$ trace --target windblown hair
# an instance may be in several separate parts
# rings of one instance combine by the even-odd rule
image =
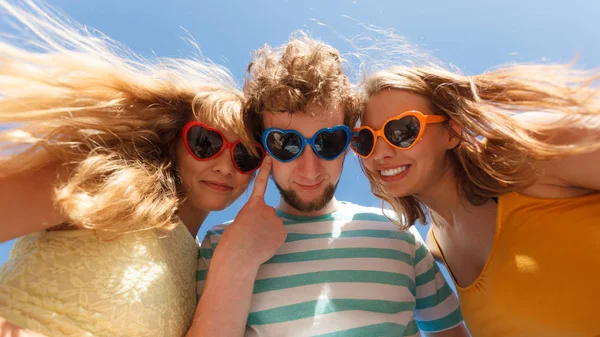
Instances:
[[[600,117],[600,90],[592,84],[600,78],[598,70],[576,70],[570,65],[512,65],[474,76],[466,76],[435,66],[411,67],[394,67],[375,73],[366,79],[365,88],[366,98],[386,90],[400,90],[420,95],[429,100],[434,113],[447,117],[456,123],[461,131],[456,135],[460,140],[459,145],[446,153],[457,180],[457,189],[461,198],[474,205],[482,205],[491,198],[529,186],[536,177],[535,162],[594,151],[600,148],[598,137],[584,138],[565,145],[552,138],[554,131],[579,119]],[[436,216],[414,196],[396,197],[389,196],[375,178],[363,165],[363,169],[370,180],[373,193],[393,207],[400,217],[402,226],[409,227],[417,221],[425,223],[429,214],[435,222]],[[514,119],[514,114],[525,111],[541,111],[557,113],[565,117],[543,126],[525,124]]]
[[[266,45],[256,51],[248,68],[244,89],[246,104],[244,110],[246,123],[260,140],[262,129],[262,115],[265,111],[294,113],[299,112],[307,113],[311,107],[333,108],[341,105],[344,111],[344,123],[352,128],[357,121],[360,101],[352,89],[350,81],[343,71],[343,65],[344,61],[338,50],[325,43],[310,37],[305,32],[295,32],[287,43],[277,48]]]
[[[176,148],[183,126],[189,121],[197,119],[238,134],[246,145],[252,144],[242,122],[243,96],[228,71],[202,58],[186,59],[157,58],[153,61],[146,60],[99,33],[91,33],[62,17],[50,8],[41,6],[30,0],[20,0],[20,5],[2,0],[0,9],[8,13],[24,36],[28,29],[34,36],[17,38],[4,36],[0,38],[0,151],[0,176],[6,177],[33,172],[49,165],[66,165],[70,174],[55,190],[55,204],[67,217],[71,225],[116,234],[153,228],[170,229],[177,224],[175,213],[184,196],[175,160]]]

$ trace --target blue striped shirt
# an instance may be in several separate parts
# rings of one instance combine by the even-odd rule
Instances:
[[[342,203],[342,208],[334,213],[317,217],[298,217],[279,212],[288,233],[286,241],[276,254],[260,268],[255,282],[250,311],[247,322],[246,336],[335,336],[339,337],[362,336],[420,336],[420,331],[435,332],[449,329],[462,323],[462,317],[456,297],[444,278],[416,230],[401,231],[384,216],[381,209],[358,206],[350,203]],[[197,277],[199,294],[201,294],[214,249],[227,225],[220,225],[208,231],[200,249],[200,257]]]

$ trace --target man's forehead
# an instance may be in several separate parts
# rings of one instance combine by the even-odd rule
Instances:
[[[292,129],[296,130],[305,129],[310,129],[309,126],[320,126],[317,130],[324,127],[332,127],[338,125],[343,124],[344,120],[344,113],[341,106],[336,106],[332,107],[311,107],[303,111],[288,112],[268,111],[263,114],[264,118],[263,120],[265,128],[269,128]]]

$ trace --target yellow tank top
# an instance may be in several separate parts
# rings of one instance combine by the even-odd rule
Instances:
[[[464,288],[456,286],[460,301],[464,319],[473,337],[589,337],[600,336],[600,194],[564,199],[540,199],[512,193],[499,197],[496,231],[490,255],[481,273],[474,283]]]
[[[57,231],[47,231],[31,234],[16,240],[9,259],[0,269],[0,316],[17,325],[50,336],[165,336],[184,336],[191,323],[196,306],[195,275],[197,267],[198,245],[182,223],[171,232],[161,233],[150,231],[127,234],[110,241],[98,239],[91,230]]]

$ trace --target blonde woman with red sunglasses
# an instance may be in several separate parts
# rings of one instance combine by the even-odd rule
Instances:
[[[31,1],[0,1],[0,9],[10,15],[23,29],[33,33],[34,37],[24,41],[13,40],[7,33],[0,40],[0,146],[0,199],[1,211],[0,242],[17,238],[9,259],[0,270],[0,335],[21,336],[183,336],[191,325],[196,305],[196,275],[198,256],[197,231],[210,212],[225,209],[246,190],[264,156],[262,147],[250,139],[242,122],[241,111],[243,96],[226,70],[202,60],[160,59],[152,62],[140,58],[104,36],[92,35],[74,27],[72,22]],[[266,224],[264,202],[240,214],[236,220],[244,223],[253,212],[252,223]],[[243,243],[251,240],[238,240],[237,250],[244,251]],[[268,174],[268,167],[259,187],[264,188]],[[273,211],[272,218],[280,222]]]
[[[391,204],[406,227],[430,221],[431,229],[427,240],[434,255],[447,266],[456,285],[465,321],[473,337],[594,336],[600,334],[598,317],[600,268],[600,91],[590,84],[600,77],[599,72],[575,70],[570,67],[546,65],[521,65],[507,67],[476,76],[465,76],[435,67],[397,67],[376,73],[367,79],[365,87],[367,101],[359,129],[354,130],[351,146],[358,155],[375,195]],[[544,111],[537,113],[520,113],[524,111]]]

